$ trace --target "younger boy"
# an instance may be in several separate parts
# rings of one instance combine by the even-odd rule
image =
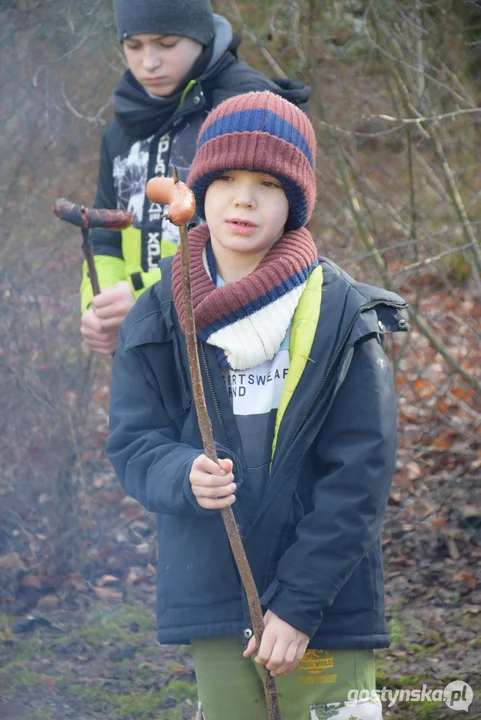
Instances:
[[[218,466],[204,456],[189,376],[184,335],[179,253],[161,262],[162,280],[144,294],[123,323],[113,369],[110,434],[107,451],[125,490],[157,515],[159,549],[157,610],[159,643],[191,643],[200,697],[207,720],[267,720],[259,666],[264,665],[276,678],[282,720],[350,719],[378,720],[382,713],[375,689],[373,648],[389,646],[384,610],[380,531],[395,464],[396,412],[392,373],[382,349],[383,333],[406,328],[406,304],[395,294],[354,281],[329,260],[319,259],[314,241],[305,227],[315,203],[315,136],[308,118],[293,105],[269,92],[253,93],[226,100],[208,116],[200,131],[197,151],[189,177],[199,213],[208,222],[189,232],[194,309],[206,398],[220,459]],[[247,604],[218,509],[232,505],[265,612],[265,629],[258,655],[253,637],[242,650],[242,635],[251,636]],[[351,690],[363,691],[356,709],[345,705]]]
[[[310,89],[294,80],[272,81],[237,58],[237,51],[240,41],[225,18],[213,14],[209,0],[114,0],[116,30],[128,67],[113,95],[114,118],[105,131],[101,149],[99,178],[95,207],[128,210],[133,214],[133,226],[123,231],[93,230],[93,241],[96,266],[102,291],[94,300],[85,262],[81,293],[81,333],[89,346],[104,355],[115,351],[120,323],[139,295],[160,278],[159,259],[174,253],[178,243],[178,229],[167,220],[162,220],[163,209],[145,198],[145,185],[152,176],[172,176],[172,167],[176,165],[181,180],[186,180],[195,151],[195,143],[200,126],[211,109],[227,98],[253,90],[271,90],[306,108]]]

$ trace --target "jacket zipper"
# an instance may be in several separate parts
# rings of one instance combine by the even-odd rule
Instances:
[[[358,309],[352,320],[341,345],[326,373],[323,380],[299,424],[294,432],[286,449],[286,453],[288,451],[294,442],[311,411],[325,386],[330,375],[340,356],[344,351],[348,340],[354,326],[362,312],[371,308],[382,302],[383,304],[394,307],[402,307],[400,304],[380,299],[378,300],[374,300],[370,303],[365,305]]]
[[[230,448],[228,437],[223,420],[220,410],[211,375],[206,356],[204,344],[205,343],[201,342],[200,346],[203,363],[205,368],[207,377],[213,400],[216,412],[224,437],[227,448]]]

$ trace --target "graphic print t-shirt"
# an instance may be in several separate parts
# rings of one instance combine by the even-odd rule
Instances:
[[[276,354],[273,358],[253,368],[241,371],[222,369],[223,378],[236,420],[249,470],[249,488],[243,486],[243,493],[250,493],[249,503],[255,507],[262,496],[269,470],[277,411],[290,364],[289,351],[290,326]],[[217,277],[217,286],[224,285],[222,279]]]

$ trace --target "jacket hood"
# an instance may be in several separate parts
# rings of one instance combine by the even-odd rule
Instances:
[[[222,16],[214,14],[215,28],[214,48],[211,60],[206,70],[206,76],[214,67],[227,50],[231,50],[235,55],[241,42],[241,37],[233,33],[230,23]]]
[[[182,94],[191,76],[188,76],[174,93],[166,97],[156,97],[148,93],[128,69],[123,75],[113,94],[112,102],[117,119],[128,134],[137,137],[146,137],[156,132],[163,122],[168,120],[181,105]],[[207,51],[210,56],[207,66],[196,79],[204,82],[214,78],[235,55],[241,41],[240,37],[233,33],[230,23],[222,16],[214,15],[216,32],[212,47],[203,51],[203,56]],[[199,60],[202,62],[202,54]]]
[[[362,334],[370,323],[366,318],[371,314],[371,321],[375,321],[375,330],[382,333],[389,332],[405,331],[409,330],[409,320],[408,305],[402,297],[395,292],[376,286],[356,281],[352,277],[333,262],[325,258],[320,258],[324,271],[324,279],[323,292],[337,297],[335,305],[340,303],[347,312],[343,313],[345,318],[363,316],[358,322],[358,333]],[[375,309],[374,315],[368,311]],[[356,338],[356,333],[352,336]]]
[[[311,92],[311,88],[299,81],[288,78],[276,78],[271,81],[278,87],[275,92],[290,102],[297,106],[307,114],[307,105]]]
[[[329,267],[330,271],[333,275],[343,279],[346,283],[354,288],[361,296],[364,300],[365,304],[380,302],[384,302],[389,305],[394,305],[407,308],[407,304],[401,296],[394,292],[380,287],[357,281],[335,263],[327,258],[321,257],[320,260],[324,265]]]

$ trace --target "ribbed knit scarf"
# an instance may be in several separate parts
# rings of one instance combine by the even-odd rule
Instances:
[[[252,273],[237,281],[217,288],[215,262],[211,246],[208,225],[202,225],[188,232],[191,264],[191,279],[196,331],[198,338],[218,348],[219,364],[223,367],[235,370],[242,370],[254,367],[275,356],[284,338],[310,273],[318,263],[316,246],[310,233],[304,228],[287,232],[275,244]],[[182,329],[185,333],[181,277],[180,248],[174,257],[172,272],[172,286],[174,301]]]

